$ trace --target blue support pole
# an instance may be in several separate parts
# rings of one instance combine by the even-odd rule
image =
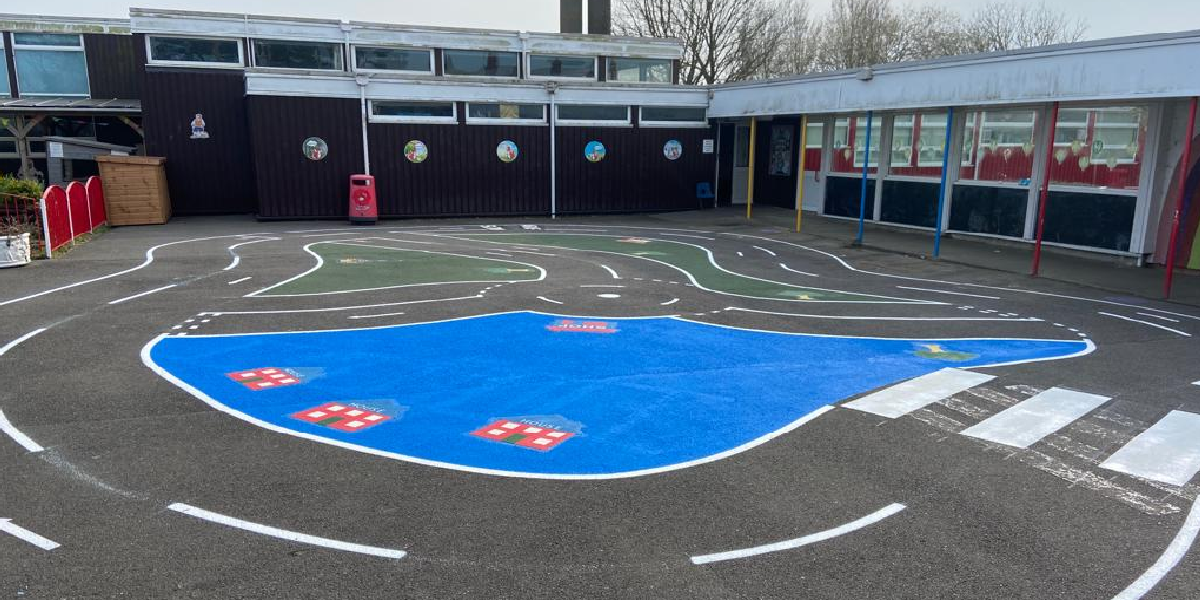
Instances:
[[[868,173],[868,167],[870,160],[870,148],[872,129],[872,111],[868,111],[866,115],[867,129],[866,127],[865,140],[864,162],[862,173],[860,203],[860,216],[857,235],[855,242],[856,245],[861,245],[863,240],[865,216],[867,191]]]
[[[933,256],[936,259],[940,253],[940,241],[942,233],[942,226],[949,162],[951,151],[952,126],[954,113],[953,107],[949,107],[947,114],[946,132],[944,145],[941,177],[938,198],[938,206],[935,226],[936,228]]]

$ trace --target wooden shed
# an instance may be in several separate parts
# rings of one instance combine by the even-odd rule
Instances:
[[[106,207],[109,222],[111,226],[161,224],[167,223],[171,215],[171,206],[164,165],[167,159],[160,157],[125,156],[96,156],[105,189]]]

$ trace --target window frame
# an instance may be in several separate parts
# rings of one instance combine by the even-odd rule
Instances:
[[[171,35],[147,34],[145,38],[147,65],[182,67],[234,69],[242,69],[246,66],[244,38],[236,38],[212,36]],[[213,62],[207,61],[188,61],[160,60],[152,58],[152,45],[150,40],[155,37],[193,39],[216,41],[235,41],[237,46],[238,63]]]
[[[606,82],[622,84],[632,84],[647,85],[666,86],[673,85],[676,74],[675,59],[667,58],[623,56],[608,56],[606,59],[606,68],[610,71],[606,73]],[[664,61],[668,64],[669,70],[667,81],[662,82],[641,80],[630,81],[611,78],[611,71],[615,63],[623,60],[642,61]]]
[[[370,99],[368,103],[368,123],[413,123],[436,124],[458,124],[458,102],[453,101],[397,99]],[[449,104],[452,108],[450,117],[389,115],[377,115],[374,109],[377,103],[422,104]]]
[[[376,44],[357,44],[351,44],[350,58],[351,62],[351,72],[416,75],[435,76],[437,70],[435,49],[431,48],[413,46]],[[393,50],[423,51],[429,53],[429,70],[370,69],[357,67],[357,51],[360,46],[366,48],[372,48]]]
[[[502,50],[481,50],[458,48],[443,48],[441,54],[441,61],[440,65],[442,76],[449,79],[468,79],[485,78],[495,80],[507,80],[514,81],[522,79],[522,52],[518,51]],[[446,71],[446,58],[447,52],[465,52],[486,53],[513,54],[517,55],[517,72],[515,76],[501,75],[467,75],[451,74]]]
[[[706,106],[653,105],[638,105],[638,124],[643,127],[650,128],[709,128],[708,115]],[[646,108],[657,109],[655,108],[672,109],[676,108],[691,109],[701,109],[704,113],[704,121],[664,121],[644,120],[643,113]]]
[[[566,126],[597,126],[620,127],[632,127],[632,112],[631,105],[625,104],[593,104],[571,103],[565,103],[561,104],[555,104],[555,124]],[[626,117],[624,121],[619,120],[571,119],[564,119],[559,116],[563,105],[568,106],[620,106],[625,108],[626,113]]]
[[[13,96],[7,63],[8,51],[5,41],[5,36],[0,36],[0,63],[4,64],[3,77],[3,85],[4,89],[0,91],[0,97],[9,98]],[[14,63],[15,66],[15,58]]]
[[[466,104],[466,111],[465,115],[467,124],[510,125],[541,126],[548,125],[549,105],[545,104],[530,102],[500,102],[484,101],[472,102],[468,101]],[[526,105],[540,105],[542,109],[542,116],[540,120],[520,118],[510,119],[495,117],[475,117],[471,116],[470,108],[472,104],[479,105],[507,104]]]
[[[523,66],[525,79],[534,80],[545,80],[549,81],[558,80],[589,81],[599,81],[600,71],[599,55],[560,53],[543,53],[525,52],[523,55]],[[531,70],[530,61],[534,55],[541,56],[583,58],[592,58],[593,62],[593,77],[564,76],[549,76],[533,75]]]
[[[65,34],[56,33],[52,35],[73,35],[77,37],[80,45],[70,47],[66,46],[28,45],[17,44],[16,36],[24,33],[39,34],[43,32],[11,32],[12,46],[9,50],[12,54],[13,74],[17,81],[18,91],[21,97],[70,97],[91,98],[90,73],[87,65],[85,39],[83,34]],[[17,64],[17,49],[41,51],[80,52],[84,58],[84,69],[86,93],[28,93],[21,89],[20,78],[20,70]],[[8,94],[12,96],[12,89]]]
[[[346,72],[344,44],[337,42],[302,40],[275,38],[248,38],[250,43],[250,68],[282,72],[309,72],[342,73]],[[259,41],[268,42],[279,42],[305,44],[315,44],[332,46],[338,48],[337,57],[339,68],[329,69],[298,67],[279,67],[261,66],[257,64],[256,46]]]

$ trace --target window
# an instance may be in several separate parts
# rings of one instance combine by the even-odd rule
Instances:
[[[578,123],[625,124],[630,122],[629,106],[589,105],[557,105],[557,119],[565,124]]]
[[[239,39],[196,38],[157,36],[147,36],[147,43],[149,63],[183,63],[199,65],[241,67],[243,63],[242,44]]]
[[[89,96],[89,87],[86,63],[82,39],[80,35],[68,34],[12,33],[14,58],[19,91],[24,96]]]
[[[457,122],[456,108],[454,102],[419,102],[397,101],[371,101],[371,120],[377,122],[416,122],[439,123],[453,123]]]
[[[734,167],[739,168],[745,168],[749,166],[750,127],[747,125],[737,125],[735,128],[734,151]]]
[[[443,74],[450,76],[475,76],[516,78],[520,76],[518,67],[519,53],[510,52],[470,51],[460,50],[443,50]]]
[[[1146,108],[1138,106],[1061,109],[1055,128],[1053,154],[1050,173],[1052,183],[1113,189],[1136,190],[1139,182],[1147,117]]]
[[[638,59],[610,57],[608,61],[608,80],[619,82],[635,82],[672,83],[672,61],[668,59]]]
[[[1032,175],[1034,158],[1034,135],[1037,113],[1032,110],[1004,110],[1000,111],[970,112],[965,116],[960,179],[967,181],[981,181],[1015,183],[1028,186]]]
[[[685,125],[689,124],[707,126],[706,107],[659,107],[645,106],[640,108],[640,123],[647,125]]]
[[[835,119],[834,127],[833,156],[831,171],[837,173],[860,174],[866,157],[866,138],[867,122],[865,117],[860,116],[853,119],[846,117],[839,117]],[[871,119],[870,161],[868,173],[875,173],[878,165],[880,147],[879,140],[881,136],[882,118],[876,116]]]
[[[902,114],[894,116],[891,145],[891,173],[897,175],[932,177],[940,176],[942,163],[945,153],[945,145],[947,116],[945,112],[932,114]]]
[[[529,77],[548,78],[571,78],[596,79],[596,56],[544,55],[531,55],[528,57]]]
[[[805,144],[805,172],[819,172],[821,169],[821,159],[823,144],[823,136],[824,124],[821,122],[814,122],[811,118],[807,125],[807,130]]]
[[[467,121],[490,121],[544,123],[546,119],[545,106],[540,104],[477,103],[469,103],[467,110]]]
[[[0,40],[0,96],[7,96],[11,95],[7,66],[6,54],[2,37]]]
[[[342,48],[341,44],[272,40],[254,40],[254,66],[264,68],[342,71]]]
[[[392,71],[418,73],[432,73],[432,50],[382,47],[354,46],[355,65],[358,70],[377,71]]]

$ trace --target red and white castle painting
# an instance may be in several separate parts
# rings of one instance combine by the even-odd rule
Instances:
[[[518,422],[507,419],[501,419],[470,433],[475,436],[492,441],[511,444],[522,447],[545,452],[550,450],[561,444],[575,435],[574,433],[547,427]]]
[[[601,321],[578,321],[570,319],[560,319],[551,324],[546,326],[546,330],[557,332],[577,332],[600,333],[614,333],[618,331],[614,323]]]
[[[317,425],[347,432],[355,432],[368,429],[389,420],[390,416],[364,408],[348,404],[329,402],[317,407],[304,410],[290,415],[294,418]]]
[[[252,390],[257,391],[302,383],[302,378],[286,369],[271,367],[267,367],[230,373],[226,375],[234,381],[239,383]]]

